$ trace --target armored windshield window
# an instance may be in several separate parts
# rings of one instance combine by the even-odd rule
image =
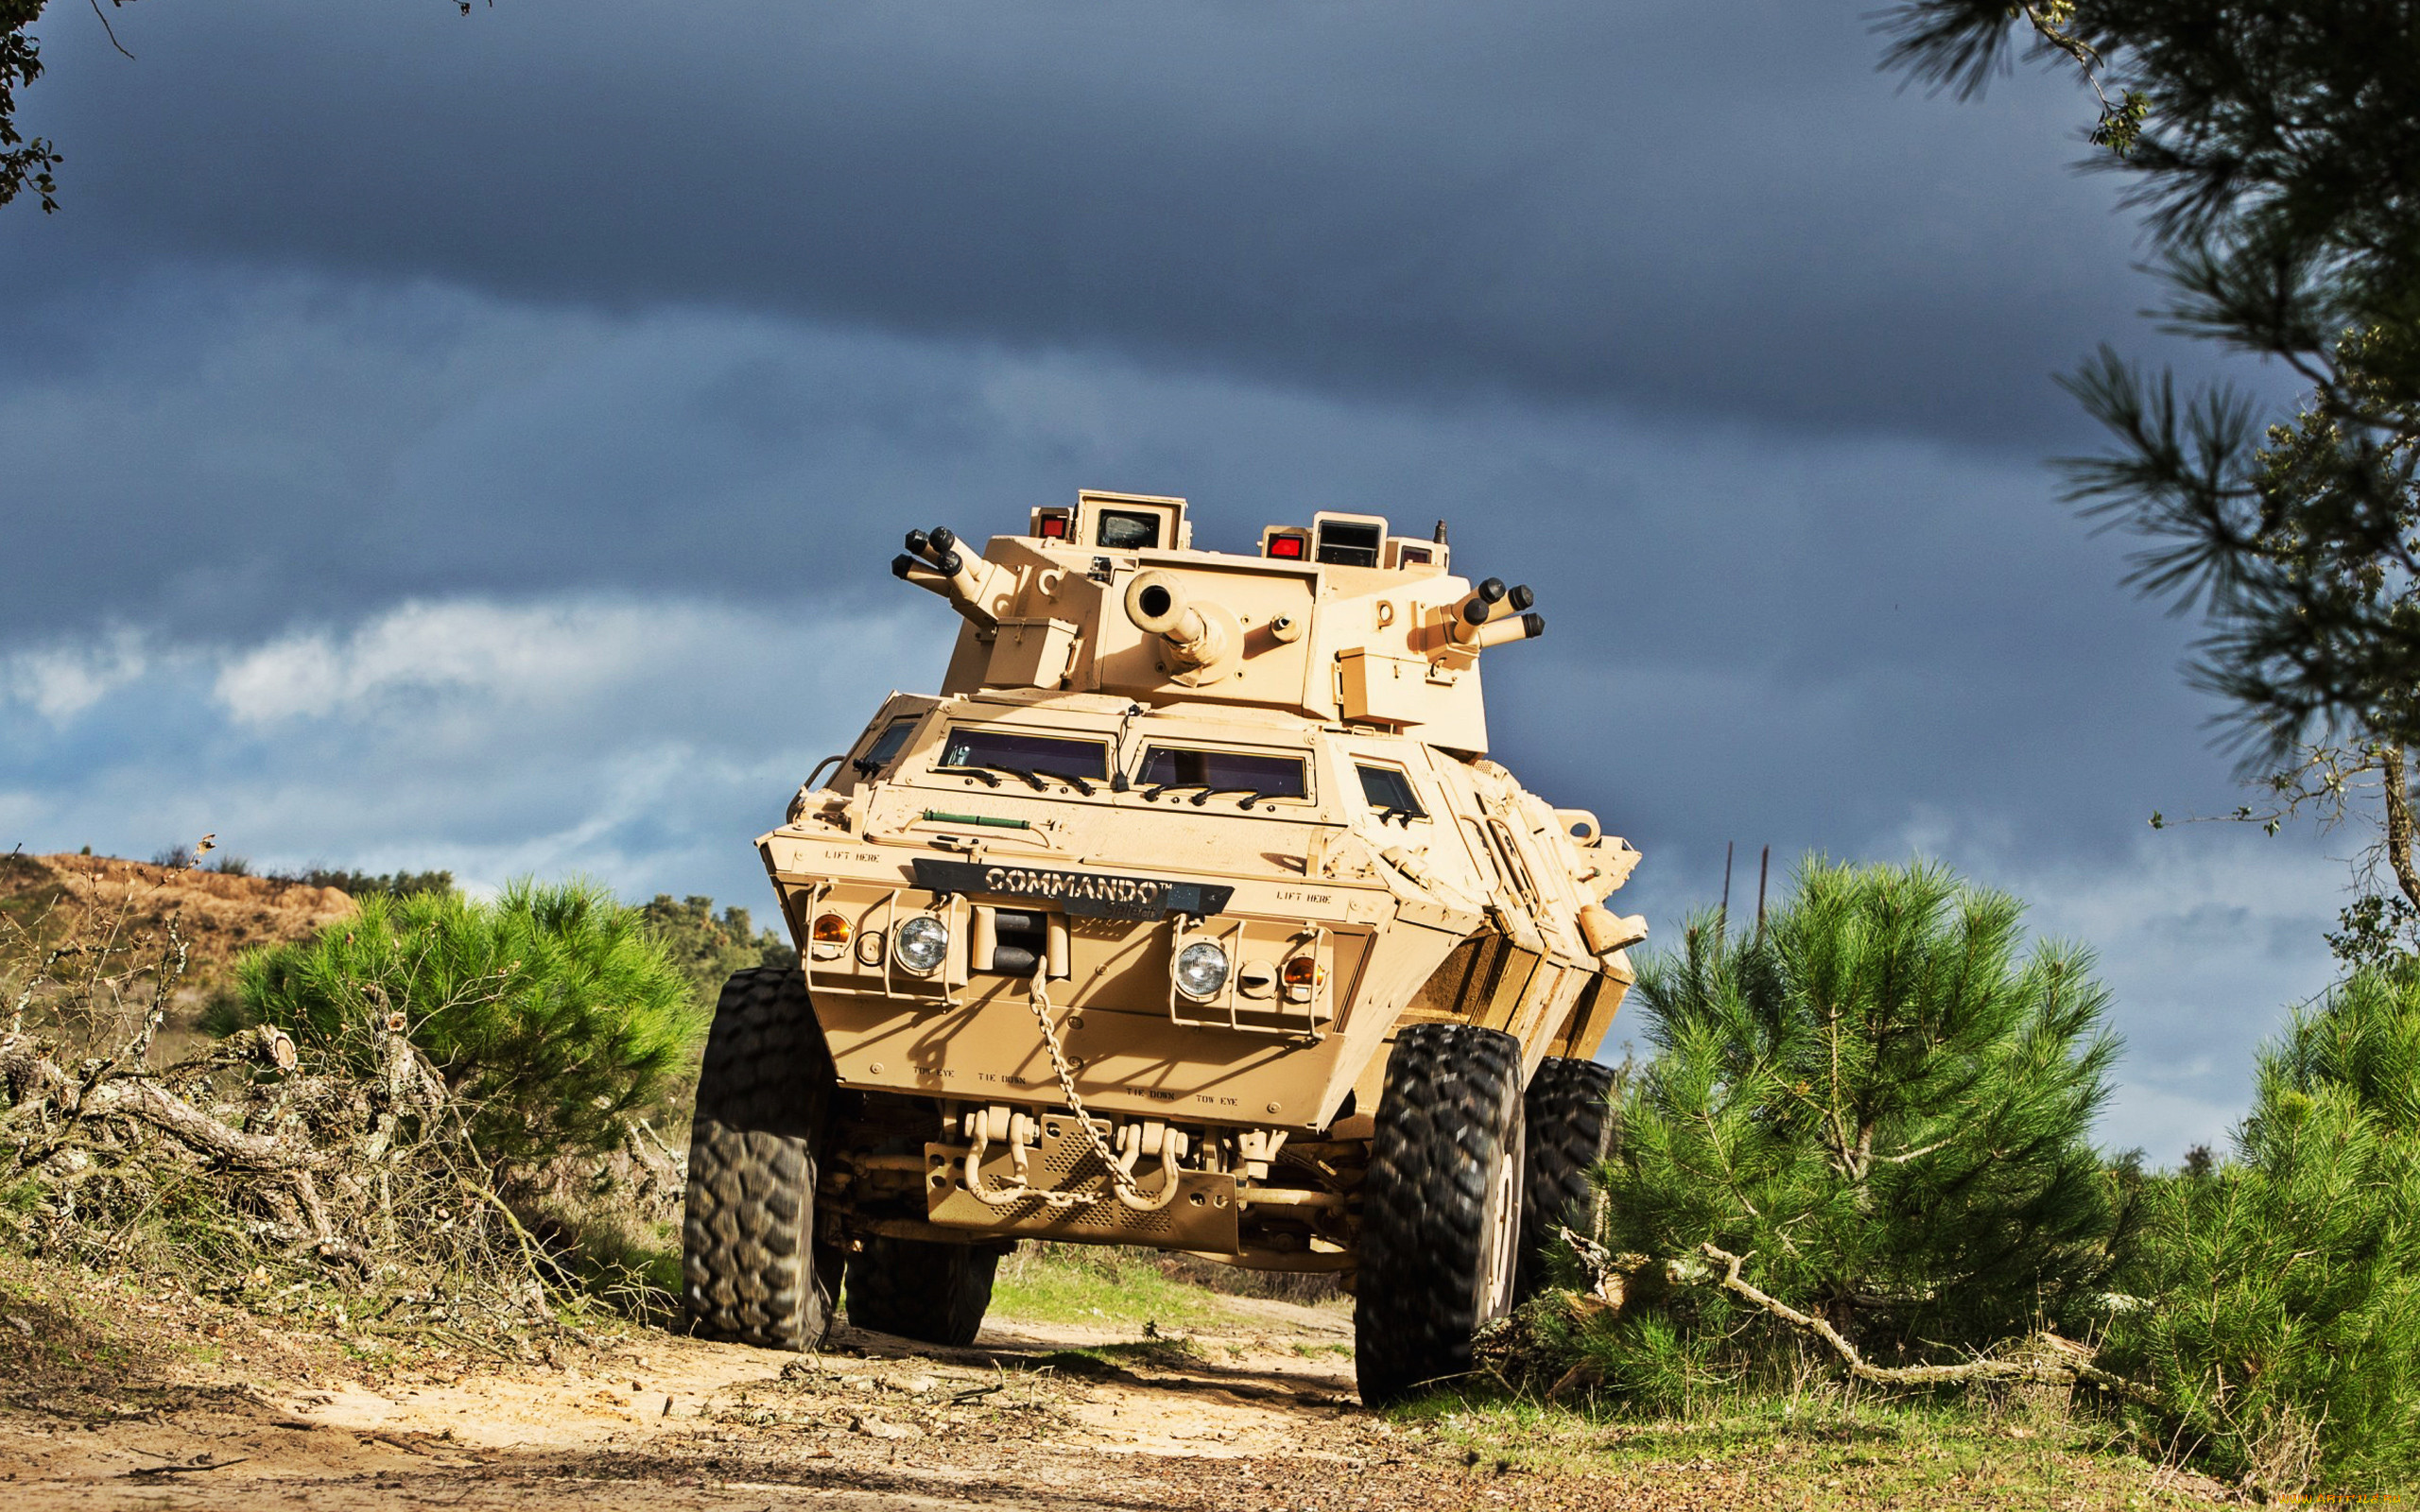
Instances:
[[[893,722],[884,729],[863,754],[851,764],[860,773],[871,775],[888,766],[905,746],[916,727],[917,719],[904,718]]]
[[[1407,775],[1396,768],[1357,764],[1357,768],[1366,799],[1372,807],[1385,813],[1402,814],[1411,817],[1425,816],[1425,812]]]
[[[1154,512],[1110,509],[1101,509],[1097,516],[1096,543],[1101,547],[1119,550],[1153,549],[1160,545],[1161,517]]]
[[[1147,748],[1136,784],[1144,788],[1196,788],[1218,792],[1253,793],[1264,798],[1302,799],[1306,796],[1305,761],[1300,757],[1153,745]]]
[[[1106,778],[1106,743],[1033,734],[997,727],[959,726],[951,729],[938,765],[946,767],[966,767],[1014,772],[1030,771],[1044,774],[1095,780]]]

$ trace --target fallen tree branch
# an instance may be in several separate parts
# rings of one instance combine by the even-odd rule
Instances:
[[[72,1125],[85,1119],[118,1115],[135,1118],[174,1137],[199,1152],[241,1169],[268,1172],[296,1171],[325,1162],[325,1156],[285,1144],[272,1136],[237,1130],[196,1108],[143,1074],[124,1074],[88,1086],[40,1053],[40,1047],[25,1036],[0,1036],[0,1077],[26,1088],[19,1100],[37,1091],[50,1095]],[[42,1156],[22,1160],[26,1165],[40,1164]]]
[[[1953,1365],[1879,1366],[1866,1360],[1855,1344],[1824,1318],[1798,1311],[1747,1281],[1741,1273],[1745,1259],[1709,1242],[1700,1245],[1700,1252],[1725,1268],[1714,1283],[1777,1318],[1824,1340],[1856,1378],[1888,1385],[1948,1384],[1995,1380],[2068,1386],[2080,1381],[2118,1394],[2138,1403],[2168,1411],[2168,1404],[2151,1389],[2094,1366],[2088,1347],[2044,1332],[2028,1341],[2035,1352],[2031,1359],[1979,1358]]]
[[[84,1110],[89,1115],[126,1114],[154,1125],[201,1153],[238,1168],[263,1172],[305,1172],[329,1159],[319,1151],[287,1145],[273,1136],[237,1130],[206,1114],[168,1091],[147,1080],[129,1079],[107,1082],[88,1094]]]

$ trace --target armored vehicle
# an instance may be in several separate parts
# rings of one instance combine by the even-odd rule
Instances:
[[[947,600],[964,620],[939,696],[892,695],[850,748],[821,764],[759,848],[800,955],[799,970],[741,971],[722,992],[699,1090],[684,1226],[684,1307],[699,1332],[779,1349],[814,1347],[844,1282],[853,1324],[940,1344],[970,1342],[988,1305],[996,1260],[1020,1238],[1159,1247],[1263,1270],[1337,1272],[1356,1297],[1359,1386],[1376,1403],[1468,1369],[1472,1332],[1536,1283],[1539,1249],[1582,1195],[1609,1138],[1608,1073],[1591,1060],[1633,976],[1624,953],[1647,928],[1602,906],[1639,858],[1586,811],[1549,806],[1489,758],[1479,672],[1487,652],[1542,633],[1528,590],[1454,576],[1446,537],[1396,536],[1382,517],[1331,512],[1263,531],[1256,556],[1194,550],[1184,499],[1086,492],[976,552],[947,528],[910,533],[893,574]]]

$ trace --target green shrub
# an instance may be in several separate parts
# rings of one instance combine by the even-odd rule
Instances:
[[[761,966],[793,968],[799,963],[794,946],[770,929],[755,930],[749,910],[728,905],[717,916],[711,897],[692,895],[678,902],[670,895],[659,894],[639,910],[646,931],[663,945],[675,966],[686,977],[699,1003],[711,1010],[728,978],[735,971]]]
[[[1751,1258],[1749,1275],[1763,1289],[1829,1320],[1885,1364],[1953,1359],[2048,1320],[2081,1319],[2110,1268],[2124,1203],[2087,1138],[2118,1044],[2103,1026],[2107,998],[2083,952],[2047,945],[2019,956],[2021,906],[2012,896],[1969,886],[1937,866],[1850,867],[1808,859],[1762,930],[1728,932],[1714,915],[1691,922],[1681,949],[1645,961],[1634,999],[1660,1053],[1634,1080],[1623,1104],[1623,1147],[1606,1171],[1611,1250],[1687,1259],[1705,1242]],[[1668,1405],[1709,1368],[1752,1366],[1764,1345],[1797,1349],[1723,1293],[1694,1286],[1673,1294],[1651,1317],[1612,1321],[1578,1342],[1608,1382],[1647,1404]]]
[[[2152,1304],[2120,1314],[2109,1332],[2104,1362],[2154,1383],[2182,1422],[2146,1425],[2169,1438],[2197,1438],[2211,1468],[2274,1489],[2296,1490],[2314,1470],[2340,1490],[2408,1485],[2420,1477],[2420,968],[2411,963],[2357,973],[2261,1052],[2254,1111],[2237,1133],[2235,1159],[2204,1176],[2161,1182],[2151,1193],[2139,1288]]]
[[[264,1021],[318,1041],[367,1071],[372,1067],[377,1024],[396,1022],[475,1111],[473,1130],[487,1156],[519,1165],[613,1144],[627,1115],[648,1105],[685,1066],[705,1022],[684,978],[641,925],[639,913],[591,884],[539,885],[524,881],[492,902],[435,891],[361,897],[358,916],[326,926],[315,939],[251,953],[238,961],[234,991],[213,1006],[207,1026],[222,1033]]]

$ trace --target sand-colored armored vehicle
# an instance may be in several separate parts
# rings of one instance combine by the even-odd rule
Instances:
[[[775,1348],[812,1348],[845,1280],[853,1323],[941,1344],[970,1341],[988,1304],[996,1258],[1019,1238],[1156,1246],[1257,1269],[1339,1272],[1357,1298],[1358,1376],[1366,1400],[1385,1401],[1467,1368],[1473,1328],[1511,1307],[1608,1140],[1607,1072],[1591,1060],[1632,977],[1624,953],[1647,930],[1602,906],[1639,856],[1585,811],[1549,806],[1489,759],[1479,671],[1487,653],[1542,632],[1527,590],[1453,576],[1445,538],[1398,536],[1378,517],[1332,513],[1264,531],[1256,556],[1195,551],[1184,500],[1088,492],[976,551],[947,529],[910,533],[894,575],[945,598],[964,619],[940,696],[892,695],[850,749],[820,765],[760,847],[802,969],[740,972],[723,992],[700,1086],[685,1222],[685,1307],[700,1331]]]

